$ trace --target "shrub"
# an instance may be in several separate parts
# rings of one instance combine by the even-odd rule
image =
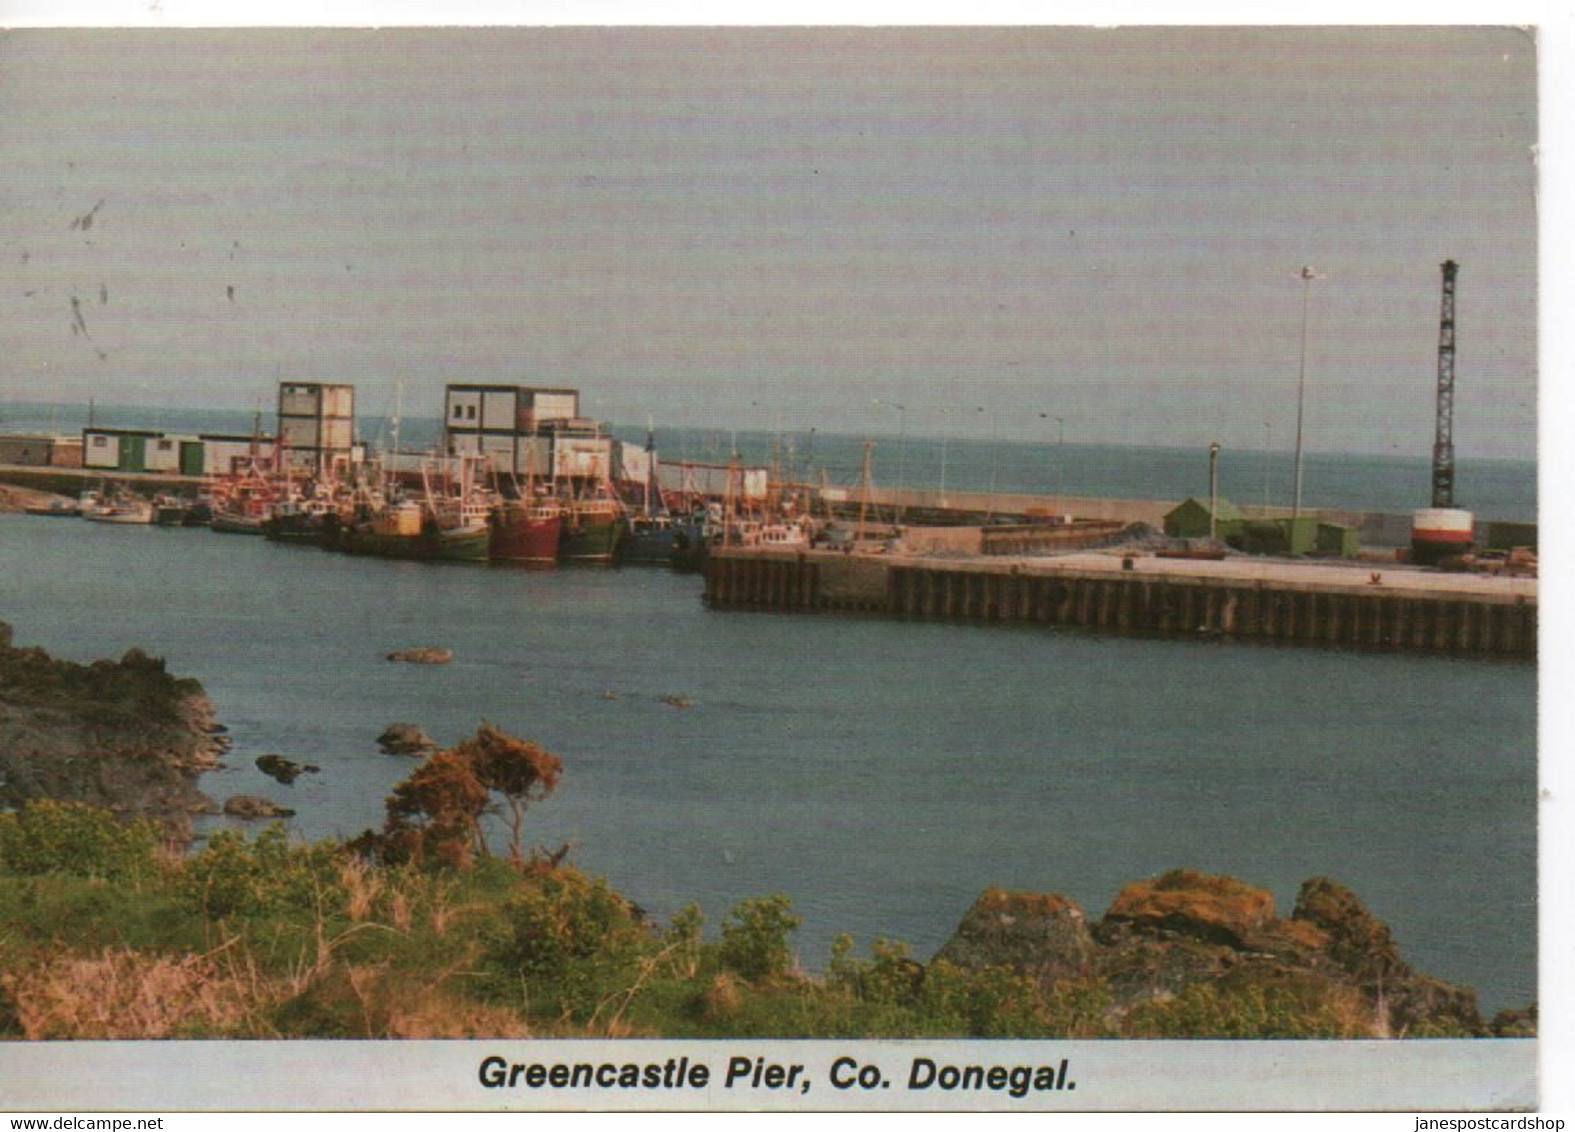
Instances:
[[[146,819],[122,821],[109,812],[81,803],[34,801],[18,813],[0,814],[0,869],[15,875],[41,875],[55,873],[84,877],[119,879],[148,875],[155,870],[161,837],[157,825]]]
[[[250,842],[239,832],[225,830],[213,834],[204,850],[183,864],[179,885],[182,892],[196,901],[210,919],[221,919],[236,915],[261,915],[289,909],[319,911],[326,897],[338,908],[349,904],[342,873],[342,853],[336,842],[291,845],[283,825],[273,825]]]
[[[592,1016],[611,995],[627,995],[639,979],[638,966],[654,940],[627,901],[609,888],[604,880],[591,880],[572,870],[563,870],[546,876],[507,904],[506,913],[512,931],[493,955],[507,968],[523,977],[532,1012],[554,1011],[584,1020]]]
[[[788,973],[793,964],[793,954],[787,938],[799,927],[800,919],[791,914],[791,902],[785,895],[775,895],[742,901],[730,912],[722,930],[718,957],[722,965],[749,980],[763,980]]]

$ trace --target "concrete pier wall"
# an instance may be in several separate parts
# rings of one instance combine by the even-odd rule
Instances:
[[[799,554],[722,551],[712,555],[706,573],[706,601],[719,608],[873,612],[903,617],[1045,624],[1115,633],[1158,636],[1208,636],[1484,656],[1535,657],[1537,650],[1538,604],[1525,596],[1372,584],[1333,587],[1294,581],[1256,580],[1067,569],[1046,570],[978,563],[924,562],[808,552]]]

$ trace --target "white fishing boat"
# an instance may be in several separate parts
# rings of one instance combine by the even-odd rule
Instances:
[[[155,517],[155,508],[151,502],[140,497],[120,492],[111,492],[96,497],[82,508],[82,518],[96,522],[122,524],[153,524]]]

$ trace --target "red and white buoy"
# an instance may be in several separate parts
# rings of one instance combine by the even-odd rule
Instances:
[[[1448,558],[1464,555],[1472,549],[1474,518],[1472,512],[1451,508],[1430,508],[1414,512],[1411,548],[1411,560],[1421,564],[1433,564]]]

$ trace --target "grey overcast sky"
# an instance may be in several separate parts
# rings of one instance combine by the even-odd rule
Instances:
[[[28,30],[0,34],[0,398],[194,407],[271,405],[277,379],[353,381],[363,412],[387,412],[401,382],[406,413],[437,414],[444,381],[578,386],[587,413],[623,423],[1034,438],[1061,416],[1070,442],[1262,445],[1267,421],[1282,448],[1294,430],[1305,263],[1324,275],[1309,286],[1306,364],[1309,449],[1430,454],[1442,260],[1459,260],[1456,449],[1467,456],[1533,457],[1537,406],[1536,36],[1520,29],[1372,27],[1335,29],[866,29]]]

